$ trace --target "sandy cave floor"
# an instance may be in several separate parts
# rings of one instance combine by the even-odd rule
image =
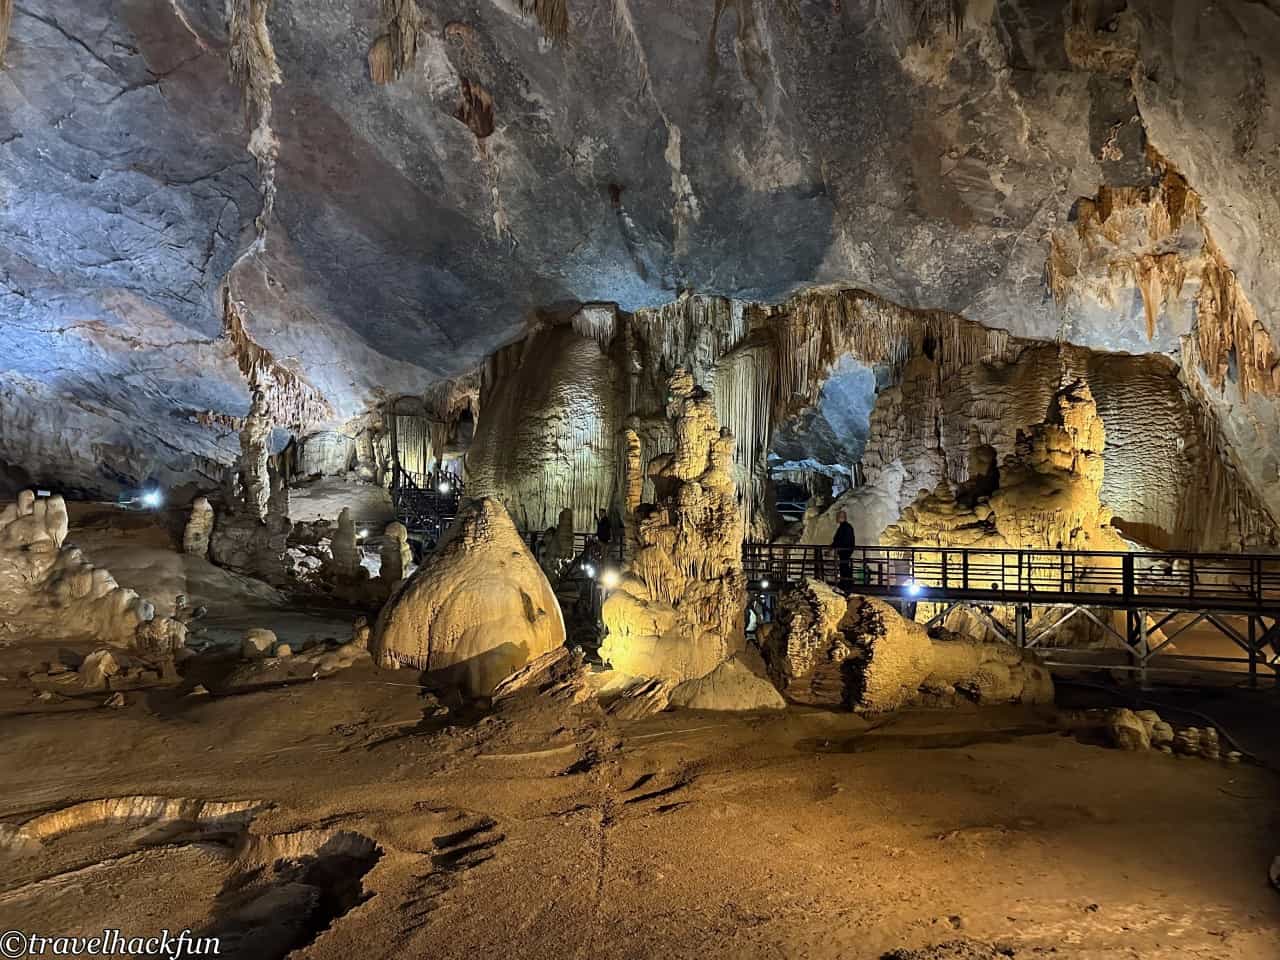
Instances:
[[[594,709],[533,700],[501,713],[434,717],[412,674],[361,666],[315,682],[226,696],[186,697],[183,688],[130,693],[125,709],[102,709],[102,693],[50,705],[35,700],[22,672],[52,653],[6,638],[0,656],[0,823],[13,825],[96,798],[181,798],[236,802],[224,808],[153,810],[127,824],[110,819],[120,807],[82,806],[53,824],[41,849],[0,854],[0,927],[54,933],[191,928],[224,936],[224,954],[251,957],[471,957],[490,951],[523,957],[880,957],[893,951],[923,960],[1001,956],[1073,958],[1280,958],[1280,895],[1266,882],[1267,866],[1280,850],[1280,783],[1275,775],[1275,693],[1217,695],[1233,734],[1273,766],[1224,765],[1106,749],[1063,732],[1053,714],[1019,709],[904,714],[874,726],[853,716],[798,709],[779,717],[671,713],[627,724],[605,719]],[[342,630],[349,615],[294,608],[272,591],[172,552],[161,531],[130,530],[125,547],[116,521],[76,524],[72,537],[127,584],[142,576],[206,604],[221,631],[265,624],[285,635]]]

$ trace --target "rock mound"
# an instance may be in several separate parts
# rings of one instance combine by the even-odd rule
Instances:
[[[744,662],[736,657],[721,664],[705,676],[680,683],[670,694],[669,703],[671,707],[716,711],[782,710],[787,706],[784,698],[768,680],[754,674]]]
[[[488,697],[498,683],[532,660],[565,644],[565,624],[553,590],[503,507],[495,500],[483,497],[466,506],[437,549],[389,600],[379,617],[369,646],[376,663],[411,667],[425,672],[431,681],[456,687],[469,696]]]

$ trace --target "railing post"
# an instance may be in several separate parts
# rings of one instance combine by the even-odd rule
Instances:
[[[1142,690],[1149,690],[1148,673],[1149,647],[1146,611],[1140,609],[1137,612],[1140,642],[1139,646],[1140,658],[1140,685]]]
[[[1131,601],[1135,595],[1134,560],[1134,556],[1130,553],[1125,553],[1122,558],[1122,591],[1123,595],[1126,599]]]
[[[942,557],[941,570],[941,589],[947,591],[948,555],[947,548],[943,547],[941,557]]]
[[[962,554],[962,579],[961,590],[969,590],[969,553],[966,549]]]
[[[1251,614],[1248,618],[1249,673],[1249,684],[1251,689],[1257,689],[1257,655],[1258,651],[1257,628],[1257,617]]]
[[[1020,649],[1026,649],[1027,605],[1020,602],[1015,605],[1015,631],[1017,644]]]

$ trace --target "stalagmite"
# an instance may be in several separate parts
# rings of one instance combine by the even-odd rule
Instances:
[[[253,395],[251,408],[240,434],[241,453],[239,467],[243,503],[248,514],[260,521],[266,521],[270,491],[267,444],[272,428],[272,422],[264,391],[256,390]]]
[[[336,528],[331,542],[332,562],[332,569],[334,577],[341,580],[354,580],[361,565],[355,525],[349,507],[344,507],[339,515]]]
[[[404,524],[397,521],[388,524],[385,528],[383,541],[380,550],[381,567],[379,575],[381,579],[393,583],[403,578],[412,563],[412,552],[408,542],[408,532]]]
[[[437,548],[410,579],[399,588],[380,613],[369,647],[376,663],[408,666],[425,672],[432,681],[476,697],[487,697],[498,683],[528,662],[564,644],[565,627],[555,595],[506,512],[494,500],[483,498],[468,505]]]
[[[183,543],[184,552],[203,558],[208,556],[210,540],[215,521],[214,511],[207,497],[200,496],[193,500],[190,515],[184,530]]]
[[[647,468],[657,499],[628,511],[628,525],[635,525],[637,545],[617,588],[606,598],[601,616],[608,632],[599,654],[620,673],[679,682],[705,676],[744,646],[745,581],[741,568],[741,518],[737,509],[732,472],[733,436],[719,428],[711,399],[685,371],[677,371],[668,382],[668,414],[675,440],[672,452],[655,457]],[[627,477],[626,489],[634,489],[634,476]]]
[[[980,495],[975,488],[965,500],[958,497],[944,478],[932,492],[921,494],[881,536],[881,544],[903,546],[929,545],[999,549],[1020,548],[1084,550],[1127,550],[1127,545],[1111,526],[1111,513],[1100,501],[1104,471],[1105,430],[1089,387],[1079,380],[1064,384],[1055,396],[1048,421],[1020,430],[1014,452],[999,467],[999,486]]]
[[[76,548],[63,546],[69,529],[66,506],[62,496],[38,497],[31,490],[20,491],[16,501],[0,511],[0,621],[22,630],[27,637],[69,640],[89,639],[157,653],[170,653],[185,641],[185,630],[161,617],[157,623],[153,603],[118,585],[108,570],[91,565]]]

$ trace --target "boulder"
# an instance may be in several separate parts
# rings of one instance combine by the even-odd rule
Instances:
[[[80,677],[86,688],[91,690],[104,689],[107,685],[109,678],[121,673],[121,665],[114,652],[106,649],[100,649],[89,654],[80,665],[79,670]]]
[[[853,706],[871,712],[885,712],[897,709],[913,700],[921,685],[934,671],[933,643],[923,627],[902,616],[886,602],[873,598],[856,598],[851,600],[840,630],[854,640],[862,655],[857,669],[848,671],[850,678],[850,701]]]
[[[623,689],[608,705],[607,711],[609,715],[621,720],[634,720],[661,712],[669,708],[671,692],[676,685],[671,680],[658,678],[636,680]]]
[[[392,596],[380,614],[369,645],[376,663],[394,663],[423,671],[430,681],[457,687],[467,696],[488,697],[498,683],[531,660],[564,645],[566,633],[561,610],[551,586],[502,505],[492,498],[481,498],[466,506],[434,552]]]
[[[583,702],[593,693],[586,681],[586,668],[581,650],[561,646],[532,660],[497,685],[492,694],[494,706],[498,706],[523,694],[532,694],[575,703]]]
[[[669,702],[672,707],[717,711],[783,710],[786,706],[785,700],[772,683],[752,672],[743,661],[735,657],[721,664],[705,676],[680,683],[670,694]]]
[[[241,652],[244,659],[253,660],[262,659],[270,656],[277,641],[276,635],[271,630],[264,628],[251,628],[245,632],[242,642]]]
[[[1131,751],[1149,750],[1151,746],[1151,740],[1145,724],[1135,712],[1126,708],[1120,708],[1109,712],[1107,719],[1107,731],[1112,743],[1119,749]]]

